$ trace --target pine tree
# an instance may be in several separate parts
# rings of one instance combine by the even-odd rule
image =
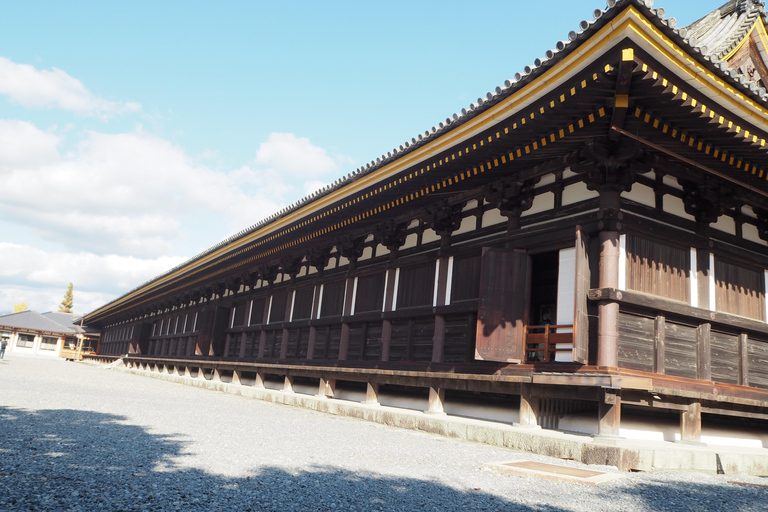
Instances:
[[[22,312],[28,309],[27,304],[23,301],[18,304],[13,306],[13,309],[14,313]]]
[[[73,301],[73,283],[70,283],[59,308],[59,312],[68,313],[72,313]]]

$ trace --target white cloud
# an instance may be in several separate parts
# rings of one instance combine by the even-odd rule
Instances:
[[[47,164],[55,163],[59,160],[58,147],[60,140],[56,135],[44,132],[28,122],[13,120],[0,120],[0,166],[8,168],[32,168]]]
[[[90,311],[115,297],[182,263],[185,258],[164,256],[152,259],[143,259],[130,256],[104,255],[82,252],[47,251],[26,245],[0,242],[0,282],[5,283],[0,289],[0,311],[11,310],[13,305],[24,300],[31,309],[42,311],[57,307],[63,296],[69,282],[74,283],[76,309],[83,313]],[[84,307],[85,297],[90,297],[94,303]]]
[[[111,134],[88,132],[74,150],[65,155],[57,153],[58,139],[28,123],[17,121],[0,121],[0,139],[15,140],[15,150],[6,150],[0,146],[0,188],[4,193],[0,198],[0,219],[28,227],[45,240],[63,245],[67,250],[150,258],[171,254],[191,255],[235,232],[245,229],[290,203],[322,186],[322,181],[314,180],[304,183],[283,168],[281,159],[273,160],[274,167],[264,168],[245,166],[227,171],[219,171],[194,162],[182,149],[159,137],[148,134],[140,128],[131,133]],[[314,146],[307,140],[281,134],[277,139],[300,141],[299,146],[318,149],[304,155],[308,167],[318,169],[328,165],[323,150]],[[311,164],[309,154],[320,155],[320,163]]]
[[[83,115],[105,118],[121,113],[141,110],[140,104],[135,102],[120,102],[110,101],[96,96],[84,86],[81,81],[71,76],[61,69],[39,70],[32,65],[15,63],[5,57],[0,57],[0,94],[6,94],[12,102],[30,108],[49,108],[56,107]]]
[[[345,157],[332,157],[327,154],[326,150],[312,144],[308,138],[297,137],[291,133],[271,133],[267,141],[260,144],[256,159],[257,165],[269,166],[294,175],[308,177],[313,177],[338,170],[338,159],[345,159]]]

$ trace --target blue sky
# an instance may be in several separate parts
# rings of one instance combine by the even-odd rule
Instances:
[[[547,2],[290,2],[10,2],[0,1],[0,297],[0,313],[22,300],[38,311],[55,310],[71,280],[75,285],[75,310],[86,313],[329,182],[378,157],[474,102],[552,47],[604,3],[582,0],[551,0]],[[725,2],[669,0],[656,3],[682,27]]]

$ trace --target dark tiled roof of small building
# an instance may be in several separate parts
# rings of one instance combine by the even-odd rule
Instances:
[[[72,316],[68,314],[56,313],[52,312],[41,314],[31,310],[28,310],[3,316],[0,316],[0,330],[4,327],[13,329],[49,332],[67,334],[75,334],[79,332],[79,328],[71,323]]]

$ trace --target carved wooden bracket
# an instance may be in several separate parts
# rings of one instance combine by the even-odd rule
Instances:
[[[685,180],[677,180],[683,188],[684,193],[683,202],[686,213],[694,217],[699,224],[710,224],[716,222],[719,216],[723,214],[726,207],[722,199],[725,191],[720,189],[716,184],[709,183],[705,176],[701,180],[696,182]]]
[[[534,198],[534,188],[540,179],[539,177],[521,182],[510,179],[506,179],[491,183],[486,187],[485,196],[487,201],[492,205],[500,210],[501,214],[511,219],[518,218],[526,211],[532,207]]]
[[[396,252],[406,242],[408,223],[403,222],[399,223],[392,220],[378,226],[376,230],[376,239],[392,253]]]
[[[461,203],[449,205],[446,203],[436,205],[427,208],[427,213],[424,217],[425,222],[440,236],[448,236],[460,227],[462,219],[462,211],[467,202],[459,202]]]
[[[362,235],[362,237],[341,237],[338,244],[342,256],[348,259],[353,266],[357,261],[360,256],[362,256],[364,249],[364,245],[366,237]]]
[[[644,152],[638,144],[628,138],[622,138],[615,141],[604,139],[589,139],[570,164],[571,171],[584,174],[587,188],[601,193],[608,192],[626,192],[630,191],[637,175],[646,173],[652,170],[652,157]]]

